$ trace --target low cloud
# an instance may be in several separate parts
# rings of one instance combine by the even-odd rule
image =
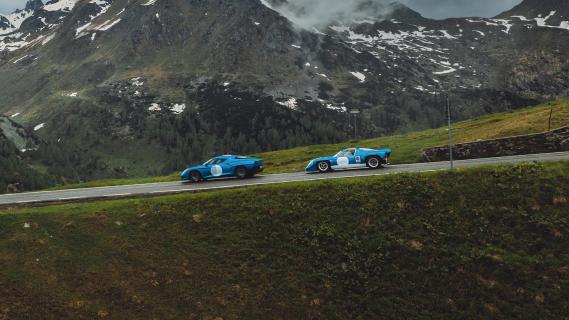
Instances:
[[[267,0],[261,0],[264,4],[272,8],[280,13],[298,26],[306,29],[327,27],[331,24],[348,24],[355,21],[372,20],[379,20],[390,12],[391,6],[387,5],[393,0],[294,0],[289,0],[279,5],[275,3],[269,4]]]

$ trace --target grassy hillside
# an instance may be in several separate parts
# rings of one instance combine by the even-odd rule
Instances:
[[[469,319],[492,318],[560,319],[569,317],[569,254],[569,162],[543,166],[532,165],[464,170],[449,172],[289,184],[207,193],[0,211],[0,319],[6,319],[434,319]]]
[[[312,146],[259,154],[266,160],[267,172],[272,173],[302,171],[310,159],[325,155],[331,155],[342,148],[356,146],[376,148],[390,146],[394,151],[391,162],[395,164],[416,162],[420,159],[423,148],[448,144],[448,132],[446,128],[440,128],[401,135],[382,137],[367,140],[355,141],[332,145]],[[483,117],[454,124],[454,137],[455,143],[461,143],[475,141],[479,139],[491,139],[523,134],[536,133],[547,131],[550,111],[553,107],[552,128],[557,128],[569,125],[569,99],[566,99],[516,111],[488,115]]]

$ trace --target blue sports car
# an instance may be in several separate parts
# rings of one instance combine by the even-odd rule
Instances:
[[[256,174],[263,171],[263,160],[255,158],[231,155],[216,156],[201,165],[188,168],[181,173],[181,180],[184,181],[195,182],[206,181],[211,179],[233,177],[241,179],[251,177]]]
[[[388,158],[390,157],[392,150],[388,148],[382,149],[354,148],[347,148],[330,157],[324,157],[313,159],[306,168],[306,173],[323,172],[327,172],[338,169],[362,168],[367,167],[373,169],[379,168],[388,163]]]

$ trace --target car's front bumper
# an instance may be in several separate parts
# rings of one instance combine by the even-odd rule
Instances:
[[[318,172],[316,165],[314,160],[312,160],[307,166],[305,169],[305,172],[308,173],[314,173]]]
[[[184,182],[190,181],[190,170],[188,169],[184,170],[180,175],[180,179],[183,183]]]

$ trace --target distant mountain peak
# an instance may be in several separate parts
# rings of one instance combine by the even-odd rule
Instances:
[[[419,20],[424,20],[425,18],[418,12],[410,8],[404,4],[399,2],[393,2],[388,5],[388,9],[390,13],[389,18],[406,22],[416,22]]]
[[[25,11],[35,11],[42,8],[44,5],[45,4],[41,1],[43,0],[28,0],[25,6]]]

